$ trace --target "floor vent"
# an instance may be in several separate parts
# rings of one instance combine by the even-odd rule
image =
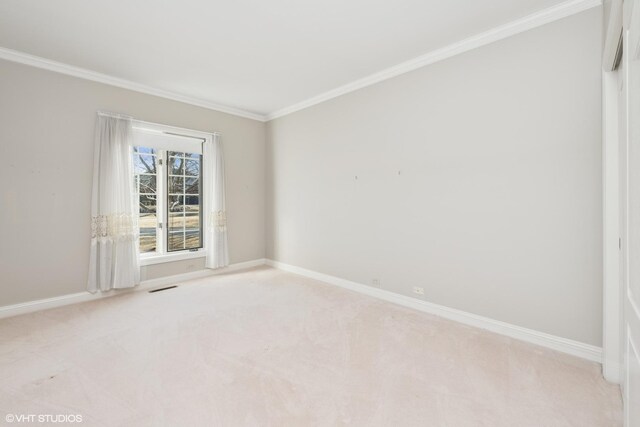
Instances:
[[[147,292],[152,293],[153,293],[157,292],[171,289],[176,288],[177,288],[177,285],[172,285],[174,286],[170,286],[162,288],[154,289]]]

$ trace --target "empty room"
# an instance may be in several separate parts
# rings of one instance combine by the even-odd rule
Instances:
[[[0,425],[181,426],[640,427],[640,0],[324,0],[158,1],[0,0]]]

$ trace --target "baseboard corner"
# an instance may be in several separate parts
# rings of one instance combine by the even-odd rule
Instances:
[[[79,303],[100,299],[131,292],[145,291],[156,287],[174,284],[179,282],[248,269],[266,264],[266,258],[260,258],[258,259],[236,263],[220,269],[212,270],[207,269],[142,281],[139,285],[133,288],[92,294],[88,292],[81,292],[19,303],[0,307],[0,319],[11,317],[64,306]]]
[[[592,345],[530,329],[441,305],[403,295],[333,276],[299,267],[270,259],[266,259],[266,265],[285,271],[321,281],[325,283],[337,286],[393,303],[459,322],[464,324],[486,330],[515,339],[537,345],[585,359],[593,362],[602,363],[602,348]]]

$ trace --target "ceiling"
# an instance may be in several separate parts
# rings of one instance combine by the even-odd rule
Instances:
[[[234,0],[111,0],[104,2],[84,0],[1,0],[0,5],[0,46],[194,98],[262,115],[274,112],[460,40],[560,3],[561,0],[334,0]]]

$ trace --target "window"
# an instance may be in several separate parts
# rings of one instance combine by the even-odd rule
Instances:
[[[135,196],[138,202],[139,212],[140,252],[143,253],[156,252],[157,248],[158,234],[158,217],[157,213],[158,207],[158,165],[160,161],[155,149],[136,146],[134,149],[134,173],[136,194]]]
[[[206,137],[183,135],[176,135],[174,128],[167,128],[170,132],[155,124],[152,128],[134,126],[134,141],[133,156],[135,191],[135,196],[138,203],[141,263],[146,264],[200,256],[204,247],[204,235],[202,185],[202,144]]]
[[[200,187],[201,177],[201,167],[202,155],[194,153],[169,151],[167,164],[168,178],[168,231],[169,235],[168,242],[168,251],[202,248],[202,215]]]

